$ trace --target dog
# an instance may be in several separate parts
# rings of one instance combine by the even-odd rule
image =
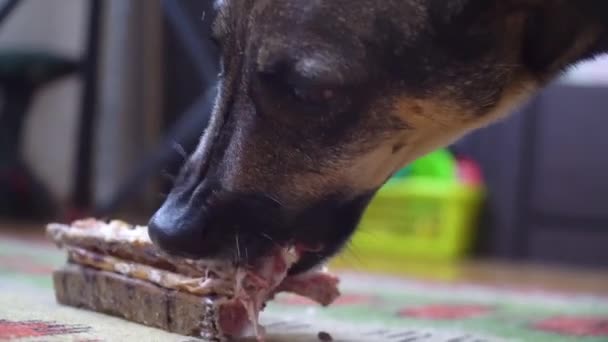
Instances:
[[[213,38],[220,48],[222,69],[212,119],[193,155],[187,159],[170,194],[149,222],[150,235],[155,244],[168,253],[195,258],[229,258],[243,264],[252,263],[277,245],[296,245],[303,251],[301,260],[289,271],[294,274],[310,270],[339,252],[353,234],[364,209],[377,190],[401,167],[436,148],[449,144],[466,133],[499,120],[574,63],[608,51],[608,0],[217,0]]]

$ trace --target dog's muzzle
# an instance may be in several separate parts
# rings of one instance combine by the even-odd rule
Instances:
[[[158,247],[169,254],[196,259],[209,258],[227,259],[242,264],[249,264],[271,252],[275,246],[295,245],[305,252],[300,262],[294,266],[291,273],[302,272],[314,267],[339,251],[353,233],[363,210],[371,197],[369,194],[345,201],[339,196],[331,196],[301,210],[288,210],[264,194],[241,194],[229,193],[217,187],[200,187],[192,193],[171,194],[149,222],[149,233],[152,240]]]
[[[279,205],[270,199],[261,195],[251,194],[235,194],[227,192],[215,187],[210,187],[197,190],[190,196],[183,194],[171,194],[149,222],[149,231],[150,237],[155,244],[169,254],[197,259],[204,258],[232,258],[236,261],[247,261],[258,257],[276,241],[286,241],[284,237],[276,230],[277,220],[281,220],[283,213]]]

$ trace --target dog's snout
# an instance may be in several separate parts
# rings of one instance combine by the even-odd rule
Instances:
[[[200,198],[192,198],[180,201],[175,199],[178,195],[171,195],[154,215],[149,223],[149,235],[153,242],[162,250],[172,255],[187,257],[195,259],[206,258],[231,258],[235,260],[247,261],[261,256],[271,243],[276,243],[280,238],[280,233],[277,228],[281,226],[277,221],[280,211],[279,204],[265,196],[228,193],[217,189],[213,191],[203,191]]]
[[[208,188],[196,190],[188,190],[170,193],[166,200],[149,221],[148,228],[150,238],[160,249],[172,255],[195,258],[202,258],[216,253],[213,245],[207,242],[214,238],[213,231],[209,226],[208,206],[204,203],[213,203],[214,189]]]
[[[167,207],[165,203],[156,213],[151,219],[148,225],[148,230],[151,240],[162,250],[172,255],[190,257],[198,257],[202,256],[201,243],[204,238],[204,233],[202,223],[197,217],[190,215],[186,213],[187,209],[182,209]]]

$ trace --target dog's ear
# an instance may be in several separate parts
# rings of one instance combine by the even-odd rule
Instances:
[[[601,21],[608,17],[608,0],[540,0],[536,1],[530,0],[521,0],[516,2],[522,3],[523,8],[527,13],[524,34],[522,57],[523,62],[531,71],[542,74],[557,72],[566,66],[582,58],[590,57],[590,53],[595,53],[594,48],[606,25]]]
[[[487,33],[491,25],[518,16],[522,17],[521,28],[507,27],[508,30],[521,29],[521,59],[523,64],[533,72],[539,74],[552,74],[566,66],[599,50],[598,41],[608,26],[608,1],[604,0],[456,0],[452,1],[431,0],[430,14],[436,27],[443,28],[444,36],[455,44],[459,44],[448,32],[470,32],[466,39],[474,38]]]

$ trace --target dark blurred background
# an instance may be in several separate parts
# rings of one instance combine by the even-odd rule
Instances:
[[[183,159],[182,152],[192,150],[205,126],[213,93],[213,78],[217,70],[217,54],[208,38],[213,12],[208,1],[95,0],[11,1],[0,1],[0,73],[2,94],[0,102],[0,219],[5,222],[67,220],[90,215],[105,217],[125,217],[140,223],[159,205]],[[472,134],[450,148],[453,152],[470,157],[480,165],[485,178],[487,196],[472,254],[476,257],[588,267],[608,267],[608,136],[604,132],[608,126],[608,61],[604,58],[575,68],[503,122]]]

